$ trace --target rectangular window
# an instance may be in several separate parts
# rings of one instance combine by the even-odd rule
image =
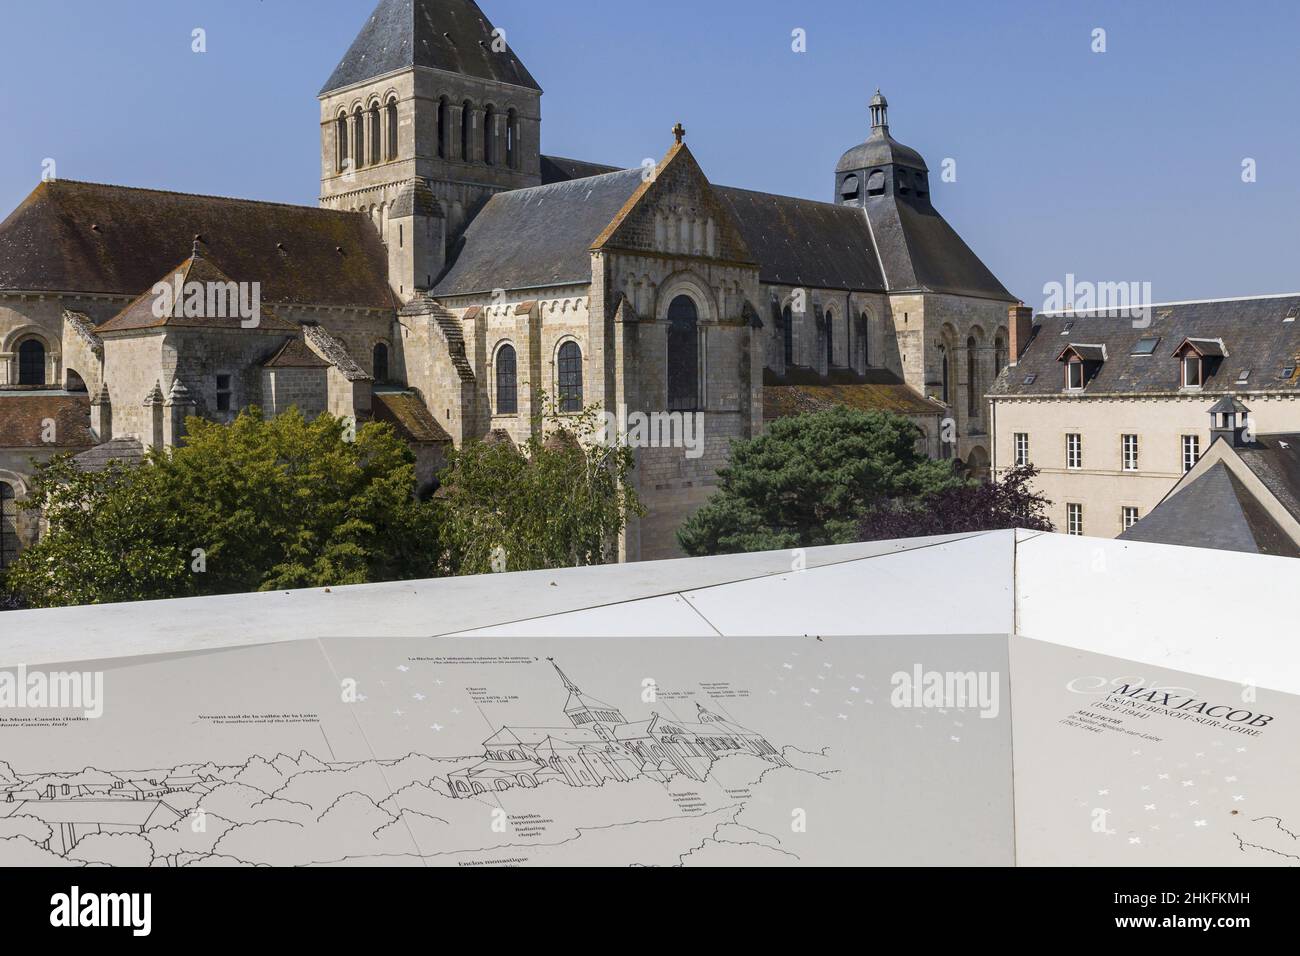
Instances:
[[[1072,361],[1067,364],[1067,388],[1070,390],[1081,390],[1084,386],[1084,367],[1081,361]]]
[[[218,374],[216,378],[216,410],[222,412],[227,412],[231,410],[232,400],[232,390],[231,386],[232,376],[228,374]]]
[[[1200,387],[1202,383],[1202,362],[1199,356],[1189,355],[1183,359],[1183,387]]]
[[[1077,503],[1067,503],[1067,534],[1081,537],[1083,533],[1082,505]]]
[[[1181,440],[1182,444],[1182,455],[1183,473],[1185,474],[1193,468],[1199,457],[1199,436],[1195,435],[1183,435]]]
[[[1070,433],[1066,435],[1067,443],[1067,468],[1073,470],[1081,469],[1082,465],[1081,434],[1077,433]]]
[[[1138,470],[1138,436],[1134,434],[1124,434],[1122,438],[1122,466],[1124,471],[1134,472]]]
[[[1014,438],[1014,461],[1016,467],[1021,467],[1029,464],[1029,437],[1027,433],[1015,433]]]
[[[1139,508],[1132,506],[1122,506],[1121,530],[1127,530],[1135,525],[1139,519]]]

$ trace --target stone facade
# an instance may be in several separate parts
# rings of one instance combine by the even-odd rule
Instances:
[[[522,445],[535,433],[540,393],[625,420],[630,416],[689,416],[692,431],[637,445],[634,482],[650,514],[627,530],[620,552],[628,560],[675,556],[677,529],[712,493],[733,441],[762,433],[767,391],[798,379],[858,382],[860,402],[899,388],[884,405],[919,422],[928,452],[961,458],[978,474],[988,462],[988,422],[980,396],[1005,361],[1007,306],[1015,302],[930,206],[921,157],[889,138],[882,97],[872,103],[872,137],[841,159],[830,204],[712,185],[687,148],[680,125],[669,153],[653,168],[623,171],[541,154],[541,91],[477,6],[464,0],[382,0],[320,94],[320,210],[94,187],[38,188],[19,237],[47,231],[67,277],[46,289],[0,273],[0,388],[19,379],[22,344],[38,336],[43,349],[42,383],[89,392],[94,438],[166,446],[181,440],[183,413],[225,420],[252,404],[278,414],[291,406],[365,421],[384,411],[418,452],[425,487],[446,446],[501,434]],[[263,282],[278,325],[251,329],[227,322],[151,321],[138,300],[191,247],[193,254],[179,269],[216,271],[222,281]],[[95,294],[77,292],[85,250],[117,261],[119,278]],[[104,231],[94,209],[116,209],[130,199],[138,221],[128,243],[119,221]],[[381,408],[394,387],[421,404],[422,414]],[[40,258],[26,254],[30,276],[46,276]],[[293,362],[272,360],[292,340]],[[74,235],[55,228],[80,214]],[[154,274],[121,265],[148,260]],[[12,251],[0,226],[0,259]]]

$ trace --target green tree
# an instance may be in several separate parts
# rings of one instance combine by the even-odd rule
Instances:
[[[532,437],[521,449],[504,440],[470,442],[452,453],[441,477],[441,529],[446,570],[455,575],[601,564],[616,559],[615,544],[629,517],[645,513],[628,479],[635,461],[631,450],[623,444],[604,442],[601,423],[593,408],[576,415],[557,414],[543,394],[537,404],[547,409],[539,418],[547,437]]]
[[[857,411],[840,406],[831,410],[778,419],[758,438],[733,442],[729,464],[719,471],[719,490],[678,532],[678,543],[692,556],[840,544],[858,540],[858,528],[865,514],[881,500],[920,496],[964,483],[950,463],[930,460],[915,448],[920,432],[908,419],[890,413]]]
[[[254,408],[227,425],[189,418],[183,446],[151,453],[139,468],[114,465],[101,472],[83,473],[64,455],[38,468],[23,507],[39,509],[49,527],[39,543],[22,553],[6,575],[9,589],[36,607],[164,598],[425,577],[435,574],[439,550],[435,506],[414,500],[414,456],[387,425],[368,423],[349,441],[349,423],[324,414],[309,422],[295,410],[267,421]]]

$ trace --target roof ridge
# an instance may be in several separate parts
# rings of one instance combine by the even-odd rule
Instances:
[[[1172,307],[1177,306],[1278,300],[1292,298],[1300,299],[1300,292],[1281,293],[1202,299],[1181,300],[1164,302],[1136,303],[1124,307],[1130,310],[1136,309]],[[1037,314],[1045,318],[1068,318],[1076,316],[1090,315],[1097,312],[1114,311],[1115,306],[1099,307],[1093,309],[1044,311]],[[1131,318],[1131,316],[1100,316],[1104,318]]]
[[[241,197],[134,186],[118,184],[61,178],[56,180],[44,181],[38,185],[38,189],[43,186],[53,188],[60,185],[86,186],[103,189],[137,192],[202,199],[212,199],[243,204],[275,207],[326,213],[351,217],[362,215],[351,211],[329,209],[325,207],[269,200],[260,200]]]
[[[838,203],[821,200],[770,192],[742,187],[730,186],[710,183],[714,188],[757,195],[808,203],[838,209],[842,209],[861,214],[865,211],[860,207],[850,206]]]

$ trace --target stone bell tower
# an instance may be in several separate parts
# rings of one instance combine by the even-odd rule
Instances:
[[[510,49],[504,31],[495,28],[473,0],[381,0],[318,95],[321,108],[321,206],[367,214],[390,249],[404,244],[413,224],[422,244],[435,238],[441,247],[430,258],[422,252],[397,257],[392,264],[404,271],[390,277],[391,284],[406,297],[439,278],[426,279],[431,261],[440,268],[449,250],[493,193],[540,185],[540,87]],[[394,222],[393,208],[406,220],[413,210],[427,214],[428,221]]]

